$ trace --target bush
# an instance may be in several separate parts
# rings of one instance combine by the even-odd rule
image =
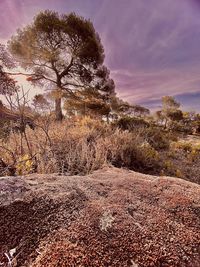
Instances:
[[[177,138],[171,133],[165,131],[158,127],[153,126],[149,127],[141,127],[130,130],[124,130],[114,127],[102,121],[85,117],[75,120],[65,120],[61,123],[50,121],[43,118],[37,121],[37,126],[35,130],[27,128],[24,136],[17,132],[11,132],[7,139],[0,139],[0,153],[7,170],[22,175],[34,172],[43,173],[67,173],[71,175],[82,175],[90,173],[107,165],[126,168],[144,173],[159,175],[167,175],[180,177],[184,177],[188,175],[188,171],[184,169],[186,165],[190,167],[189,162],[197,164],[200,153],[200,146],[193,147],[189,142],[171,142]],[[4,171],[1,175],[5,175]]]
[[[164,149],[168,149],[170,145],[171,142],[177,140],[177,136],[173,133],[168,132],[164,131],[161,127],[157,127],[154,126],[147,128],[143,133],[144,138],[146,135],[146,138],[150,145],[157,150]]]
[[[34,168],[34,163],[32,159],[31,159],[29,155],[26,154],[19,158],[16,164],[16,173],[19,175],[25,174],[29,174],[33,172]]]
[[[21,135],[17,133],[12,133],[9,138],[8,142],[4,143],[5,150],[0,149],[7,161],[15,165],[18,174],[26,174],[33,171],[33,166],[37,166],[37,172],[46,173],[59,172],[73,174],[86,174],[103,167],[106,164],[112,164],[117,167],[123,167],[138,171],[145,172],[149,171],[152,173],[157,172],[159,168],[158,160],[159,156],[153,145],[152,147],[139,132],[135,132],[123,131],[119,129],[114,129],[104,122],[91,120],[87,118],[74,123],[69,121],[64,121],[58,124],[51,122],[47,130],[42,120],[42,127],[38,127],[33,131],[27,128],[26,135],[29,147],[26,141],[21,139]],[[8,152],[12,150],[15,157],[14,162],[12,155]],[[22,141],[23,153],[22,155],[20,144],[21,140]],[[30,162],[29,158],[33,159]]]
[[[144,173],[149,172],[157,172],[159,168],[159,164],[158,162],[159,156],[156,150],[148,143],[138,134],[134,134],[129,132],[123,132],[119,131],[114,132],[112,136],[109,137],[108,144],[109,142],[108,149],[108,161],[113,165],[117,167],[124,167],[132,170],[144,172]]]
[[[193,145],[189,142],[181,141],[183,142],[178,141],[180,142],[176,142],[172,143],[171,148],[177,151],[182,151],[188,153],[192,152],[193,148]]]
[[[7,139],[8,135],[9,136],[11,129],[10,123],[6,121],[1,121],[0,128],[0,139]]]
[[[129,116],[121,118],[113,124],[115,125],[115,126],[123,130],[127,130],[131,131],[136,129],[139,128],[149,127],[149,123],[144,120],[145,119],[134,117],[127,117]]]

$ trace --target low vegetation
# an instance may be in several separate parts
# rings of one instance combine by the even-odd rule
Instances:
[[[200,182],[199,164],[200,144],[191,145],[193,144],[185,140],[180,141],[180,134],[162,129],[161,127],[151,125],[147,126],[140,125],[129,129],[123,129],[120,127],[122,119],[108,124],[107,122],[89,117],[79,117],[71,119],[66,119],[61,122],[56,122],[46,117],[41,116],[35,120],[36,128],[34,129],[27,127],[25,133],[16,132],[11,129],[9,135],[2,135],[0,146],[0,151],[3,163],[1,171],[1,175],[17,174],[21,175],[35,172],[42,173],[86,174],[101,168],[106,165],[112,165],[116,167],[121,167],[144,173],[176,176],[181,178],[192,179],[197,182]]]
[[[0,107],[1,126],[0,131],[0,175],[22,175],[35,172],[43,173],[87,174],[106,165],[111,165],[141,172],[159,175],[171,175],[191,180],[200,183],[200,146],[198,142],[187,142],[186,137],[200,132],[200,115],[193,112],[183,112],[178,102],[172,96],[163,96],[162,101],[162,108],[152,115],[147,108],[137,105],[132,105],[118,98],[115,92],[114,81],[110,78],[108,69],[103,65],[104,57],[104,51],[99,37],[90,21],[73,14],[60,16],[55,12],[45,11],[38,14],[31,25],[20,30],[11,39],[7,48],[0,44],[0,93],[3,98]],[[20,66],[25,72],[20,74],[26,76],[28,81],[35,85],[49,89],[49,94],[36,94],[32,100],[28,95],[28,90],[24,90],[14,79],[12,75],[20,75],[17,73],[8,71]]]

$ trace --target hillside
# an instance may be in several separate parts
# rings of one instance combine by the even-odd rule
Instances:
[[[48,267],[69,266],[114,266],[118,267],[125,266],[135,267],[156,266],[185,266],[198,267],[200,260],[200,186],[177,178],[150,176],[115,168],[107,168],[86,176],[73,176],[43,175],[35,174],[19,177],[0,177],[0,184],[1,193],[0,198],[0,258],[1,266],[8,266],[9,251],[12,255],[12,266]]]

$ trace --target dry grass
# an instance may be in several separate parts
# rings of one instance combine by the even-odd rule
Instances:
[[[7,165],[6,167],[0,163],[0,171],[1,175],[26,174],[35,172],[40,173],[57,173],[75,175],[85,175],[102,168],[103,166],[110,165],[121,168],[126,168],[143,173],[159,175],[164,175],[175,176],[200,183],[200,175],[199,168],[200,164],[199,157],[200,152],[199,145],[186,142],[181,142],[176,140],[175,136],[156,127],[141,127],[130,130],[126,130],[120,129],[114,125],[110,125],[105,122],[85,117],[81,119],[65,120],[61,123],[56,123],[47,117],[36,121],[37,126],[34,131],[27,127],[24,135],[14,132],[6,137],[0,139],[0,153],[3,160]]]
[[[93,171],[101,168],[105,165],[112,164],[118,167],[126,167],[135,170],[147,172],[155,168],[158,160],[158,154],[154,148],[146,141],[141,131],[133,132],[120,130],[100,121],[87,118],[77,121],[65,121],[58,123],[42,120],[37,123],[38,127],[35,130],[27,129],[23,139],[20,133],[11,133],[9,137],[6,141],[2,141],[0,151],[5,161],[16,167],[16,171],[20,174],[24,174],[36,171],[40,173],[54,173],[87,174]]]

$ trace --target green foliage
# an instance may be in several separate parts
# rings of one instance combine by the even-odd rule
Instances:
[[[169,111],[167,115],[172,121],[179,121],[183,119],[183,112],[180,110],[172,110],[174,111]]]
[[[11,126],[10,122],[5,120],[1,120],[0,125],[0,139],[5,140],[8,138],[11,130]]]
[[[0,44],[0,94],[6,96],[12,96],[13,94],[17,89],[16,83],[7,73],[5,69],[8,68],[14,68],[15,66],[15,65],[10,55],[6,49],[4,45]]]
[[[192,132],[197,133],[195,134],[200,134],[200,116],[199,114],[195,114],[195,116],[190,120],[188,124],[189,124],[191,131]]]
[[[176,142],[172,144],[172,148],[176,150],[182,150],[187,153],[192,151],[193,145],[189,142],[181,141],[183,142],[178,141],[180,142]]]
[[[160,127],[153,126],[149,126],[151,127],[146,128],[145,132],[141,133],[145,136],[146,136],[147,141],[157,150],[164,149],[168,149],[171,141],[177,140],[177,139],[176,135],[165,131]]]
[[[183,113],[180,109],[179,111],[180,104],[171,96],[165,96],[163,97],[162,98],[162,110],[156,112],[156,115],[158,122],[159,123],[164,126],[165,130],[167,128],[170,130],[176,129],[177,125],[177,122],[179,122],[183,120],[184,116],[183,117]]]
[[[32,160],[28,154],[26,154],[20,157],[19,158],[16,164],[16,173],[19,175],[23,175],[28,174],[32,172],[34,168],[33,169],[34,164]]]
[[[33,99],[32,105],[34,106],[35,110],[35,111],[40,112],[44,112],[48,110],[50,106],[50,104],[43,94],[36,94]]]
[[[68,55],[79,61],[76,63],[86,64],[84,63],[91,64],[89,63],[102,64],[104,57],[104,52],[99,37],[90,21],[78,16],[74,13],[59,16],[59,13],[47,10],[39,13],[34,19],[33,24],[27,26],[23,29],[18,31],[17,35],[12,38],[10,42],[10,50],[17,57],[26,60],[22,64],[31,68],[37,69],[37,67],[34,60],[47,63],[53,69],[53,65],[59,70],[63,69],[62,63],[67,63],[67,55]],[[41,72],[44,72],[45,66],[42,65],[38,67]],[[66,54],[64,59],[63,56],[64,51]],[[63,78],[66,73],[62,73]],[[54,62],[54,65],[49,63]],[[65,71],[66,64],[63,71]]]
[[[115,95],[113,96],[112,96],[110,100],[111,108],[112,112],[118,116],[121,117],[126,116],[143,117],[144,117],[150,114],[149,108],[148,110],[147,108],[137,105],[131,105],[127,102],[119,98]]]
[[[148,121],[147,123],[144,119],[135,117],[131,117],[125,116],[127,117],[123,117],[119,119],[119,120],[114,123],[115,126],[123,130],[130,130],[130,131],[135,129],[138,128],[149,127]]]
[[[180,104],[171,96],[163,96],[162,99],[162,110],[165,112],[172,111],[172,112],[177,110],[180,106]]]
[[[101,92],[108,95],[114,91],[114,83],[109,77],[109,72],[106,67],[102,66],[104,58],[104,50],[99,37],[90,21],[73,13],[60,15],[58,13],[47,10],[38,14],[34,19],[33,23],[18,31],[16,35],[12,37],[9,43],[9,48],[12,54],[22,67],[32,71],[32,75],[27,80],[42,85],[50,83],[53,90],[57,90],[65,93],[65,96],[70,97],[74,96],[74,91],[92,87]],[[61,102],[62,95],[55,99],[55,111],[57,120],[62,120],[62,115]]]
[[[123,132],[117,131],[111,137],[109,141],[113,143],[108,152],[108,159],[114,166],[118,167],[122,167],[141,172],[146,173],[152,173],[159,172],[160,168],[159,154],[144,138],[137,134],[132,132],[126,132],[128,131]]]
[[[92,88],[87,88],[87,89],[74,93],[73,97],[67,98],[66,99],[64,103],[64,108],[67,112],[67,116],[74,115],[79,115],[90,116],[94,117],[97,116],[101,117],[104,116],[108,116],[111,110],[110,109],[110,105],[109,105],[107,97],[98,92],[96,89]]]

